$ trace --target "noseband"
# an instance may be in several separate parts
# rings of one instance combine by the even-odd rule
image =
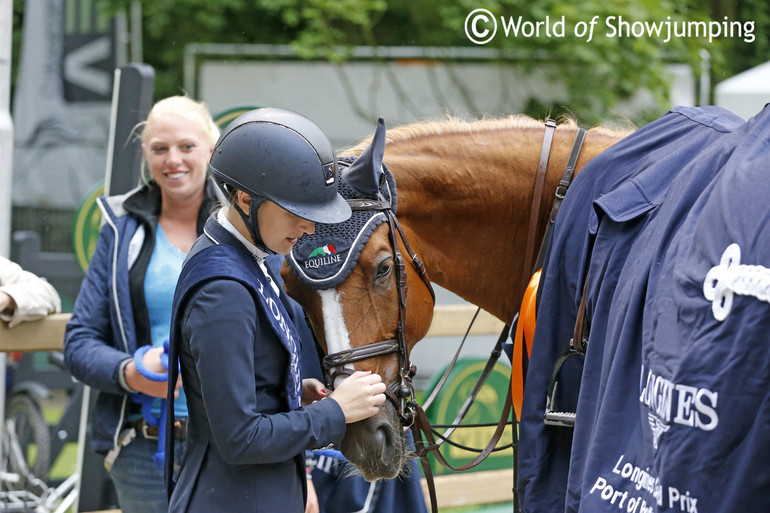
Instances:
[[[389,238],[393,251],[398,299],[398,321],[395,338],[341,351],[327,355],[322,360],[323,368],[329,378],[329,384],[333,388],[336,377],[353,374],[353,370],[345,368],[346,364],[397,352],[399,360],[399,380],[393,383],[385,392],[387,398],[391,401],[398,411],[402,425],[409,428],[414,421],[415,411],[417,406],[412,381],[416,368],[410,361],[405,332],[406,303],[408,286],[404,260],[399,249],[398,237],[400,237],[415,269],[427,287],[435,305],[435,295],[423,263],[411,248],[389,202],[365,199],[347,199],[352,211],[379,211],[386,215],[390,231]]]

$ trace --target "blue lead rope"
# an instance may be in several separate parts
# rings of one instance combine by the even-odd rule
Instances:
[[[343,461],[348,461],[343,454],[339,450],[331,449],[321,449],[317,450],[313,450],[312,453],[314,455],[322,456]]]
[[[142,393],[136,393],[132,395],[132,400],[141,405],[142,414],[147,424],[153,426],[159,426],[158,447],[158,451],[154,453],[154,459],[157,466],[163,468],[164,465],[165,429],[159,425],[166,415],[167,399],[160,399],[160,416],[156,417],[152,412],[152,406],[156,398]],[[145,345],[138,348],[134,354],[134,362],[137,369],[140,374],[151,381],[162,382],[168,382],[168,372],[162,373],[158,373],[150,370],[144,365],[143,358],[148,351],[155,346],[149,345]],[[164,351],[161,355],[161,362],[164,368],[168,371],[168,363],[169,341],[167,338],[163,343]]]

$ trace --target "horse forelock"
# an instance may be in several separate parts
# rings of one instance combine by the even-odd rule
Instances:
[[[425,120],[388,129],[386,135],[386,144],[390,145],[423,139],[429,137],[474,134],[513,130],[542,130],[544,122],[522,114],[504,117],[476,119],[471,120],[454,117],[437,120]],[[636,130],[628,121],[618,125],[599,125],[590,129],[588,133],[613,138],[622,138]],[[355,145],[339,153],[341,157],[359,155],[371,143],[371,136],[363,139]],[[558,118],[559,127],[576,130],[580,127],[573,116],[565,115]]]

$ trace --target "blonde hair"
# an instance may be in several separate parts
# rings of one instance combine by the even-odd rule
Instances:
[[[146,141],[147,127],[152,125],[155,119],[161,118],[170,115],[176,115],[184,117],[199,128],[205,135],[207,142],[213,147],[220,135],[220,130],[214,122],[207,108],[203,102],[196,101],[186,96],[172,96],[161,100],[155,103],[148,115],[146,121],[140,124],[144,126],[141,139],[143,145]]]
[[[211,115],[205,104],[185,96],[178,95],[165,98],[155,103],[149,113],[146,120],[138,124],[134,130],[143,128],[140,139],[143,147],[146,143],[148,128],[158,119],[172,115],[181,116],[200,129],[204,136],[207,143],[213,148],[220,135],[220,129],[213,120]],[[146,159],[142,160],[141,178],[143,182],[147,183],[147,166]]]

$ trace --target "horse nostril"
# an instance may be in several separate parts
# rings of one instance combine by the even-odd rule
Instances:
[[[380,428],[377,428],[375,434],[375,438],[378,444],[384,445],[387,444],[388,438],[386,430],[382,427],[378,427]]]
[[[383,427],[379,427],[376,431],[375,436],[377,443],[381,448],[380,458],[383,463],[389,461],[389,456],[392,451],[392,441],[390,438],[390,431]]]

